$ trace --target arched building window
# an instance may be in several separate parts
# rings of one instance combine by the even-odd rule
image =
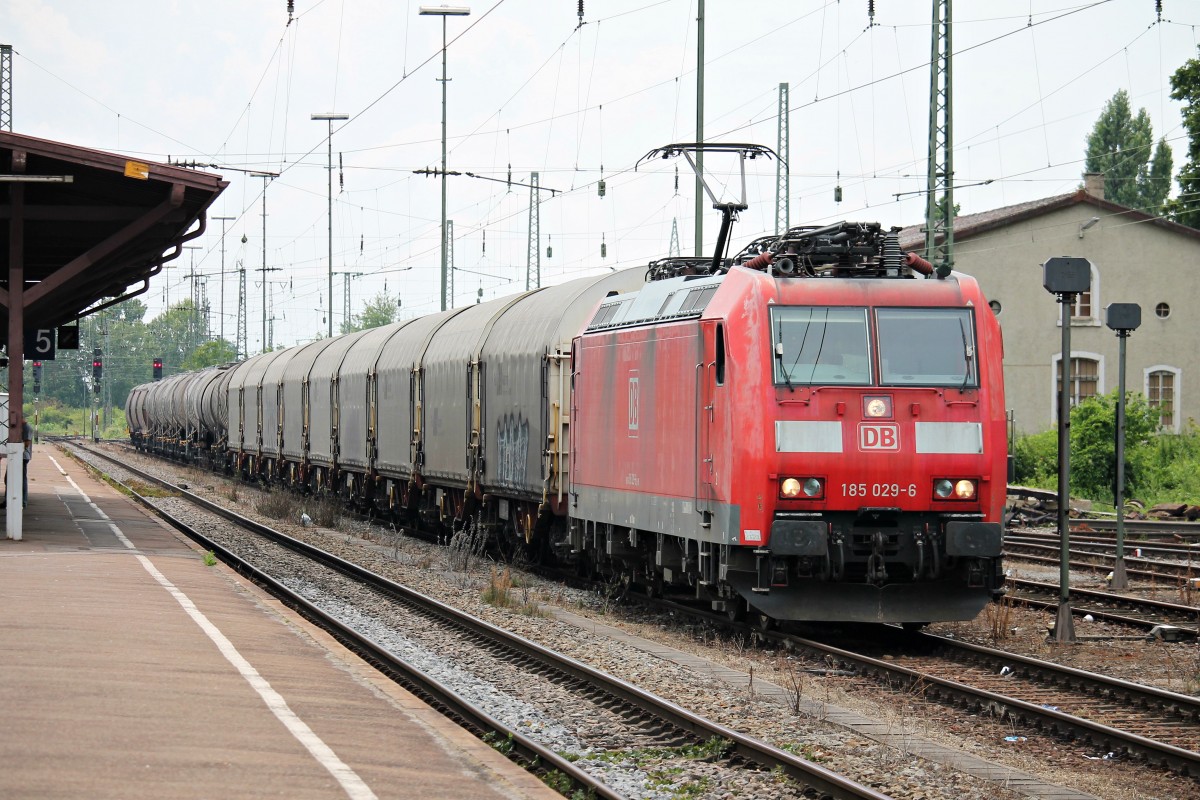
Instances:
[[[1180,429],[1179,401],[1181,369],[1167,365],[1156,365],[1144,369],[1145,393],[1149,406],[1158,410],[1161,415],[1160,425],[1165,430],[1178,433]]]
[[[1094,262],[1091,266],[1091,282],[1089,291],[1076,294],[1070,309],[1070,318],[1072,326],[1098,326],[1102,325],[1101,314],[1100,279],[1099,272]],[[1061,325],[1061,312],[1059,311],[1058,325]]]
[[[1104,376],[1103,357],[1095,353],[1072,351],[1069,367],[1068,381],[1071,406],[1074,407],[1084,400],[1102,393]],[[1060,355],[1056,354],[1052,361],[1053,377],[1051,384],[1053,388],[1051,420],[1058,421],[1058,400],[1061,389]]]

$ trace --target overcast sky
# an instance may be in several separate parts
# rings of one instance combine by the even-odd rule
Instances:
[[[440,17],[418,16],[419,0],[297,0],[290,22],[286,0],[7,0],[0,5],[0,41],[14,47],[14,131],[154,161],[195,160],[231,182],[209,214],[227,217],[226,270],[247,266],[249,352],[262,348],[263,180],[248,171],[278,172],[267,189],[266,255],[277,345],[309,340],[327,327],[327,123],[309,119],[313,113],[344,113],[333,134],[333,266],[351,274],[351,313],[385,289],[409,316],[439,309],[440,182],[413,171],[440,165]],[[695,139],[696,0],[585,0],[581,27],[577,0],[470,0],[471,16],[449,18],[449,169],[492,178],[526,184],[533,170],[556,195],[543,194],[540,209],[543,284],[666,256],[675,219],[684,254],[694,251],[693,177],[682,158],[633,167],[652,147]],[[790,221],[792,225],[851,219],[901,226],[922,220],[928,116],[931,0],[876,0],[875,27],[869,27],[867,0],[706,0],[705,136],[708,140],[758,143],[777,149],[779,83],[790,87]],[[966,214],[1074,190],[1079,185],[1086,137],[1108,98],[1123,87],[1173,147],[1176,169],[1185,160],[1187,144],[1168,76],[1197,52],[1200,3],[1165,0],[1160,24],[1152,0],[1110,0],[1106,2],[961,0],[954,4],[954,125],[957,201]],[[530,192],[525,187],[464,176],[449,178],[449,216],[455,223],[455,305],[506,295],[525,287]],[[207,235],[144,297],[153,314],[187,296],[190,261],[206,274],[214,335],[220,331],[221,223],[213,221]],[[759,160],[749,164],[748,209],[734,228],[732,251],[775,227],[775,163]],[[730,197],[739,190],[733,163],[709,157],[715,183]],[[225,280],[224,333],[233,341],[237,309],[235,277]],[[710,252],[719,226],[718,212],[706,210],[703,231]],[[333,300],[335,330],[343,319],[343,278],[338,275]]]

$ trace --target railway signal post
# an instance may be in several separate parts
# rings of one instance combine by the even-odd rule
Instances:
[[[1060,538],[1060,597],[1053,639],[1059,643],[1074,643],[1076,638],[1070,604],[1069,583],[1069,466],[1070,446],[1069,437],[1071,397],[1070,366],[1071,360],[1070,337],[1071,309],[1077,294],[1090,291],[1091,263],[1087,259],[1075,257],[1052,257],[1043,264],[1043,284],[1045,289],[1056,296],[1061,306],[1062,340],[1060,358],[1060,386],[1058,420],[1058,451],[1059,455],[1058,496],[1058,530]]]
[[[1119,341],[1119,383],[1116,414],[1115,450],[1116,468],[1114,499],[1116,510],[1116,555],[1111,584],[1112,589],[1128,589],[1128,583],[1124,555],[1124,450],[1126,427],[1126,340],[1131,332],[1140,326],[1141,312],[1140,306],[1135,303],[1114,303],[1106,307],[1106,325],[1117,333]]]

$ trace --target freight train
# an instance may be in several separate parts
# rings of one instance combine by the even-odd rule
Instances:
[[[474,524],[495,543],[592,574],[618,577],[654,592],[684,593],[736,619],[753,612],[764,625],[783,620],[899,622],[911,625],[972,618],[1002,589],[1001,532],[1007,457],[1000,328],[974,278],[956,272],[938,276],[877,223],[841,223],[759,239],[732,258],[674,258],[332,338],[142,385],[131,391],[126,408],[132,442],[140,449],[212,465],[247,479],[337,496],[361,510],[444,533]]]

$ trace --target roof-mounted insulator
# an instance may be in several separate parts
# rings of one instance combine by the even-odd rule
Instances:
[[[901,269],[904,265],[904,255],[899,245],[898,228],[893,228],[884,236],[881,249],[881,265],[888,277],[899,277]]]
[[[915,271],[927,276],[933,274],[933,267],[931,263],[913,252],[910,252],[905,255],[905,264],[910,267]]]

